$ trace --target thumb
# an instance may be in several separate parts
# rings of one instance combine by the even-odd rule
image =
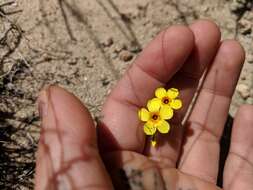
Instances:
[[[95,126],[89,113],[80,101],[73,95],[59,87],[51,86],[41,92],[38,102],[42,121],[42,127],[36,166],[35,190],[66,189],[112,189],[111,182],[98,152],[96,138]]]

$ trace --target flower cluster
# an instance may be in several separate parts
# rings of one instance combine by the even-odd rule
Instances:
[[[180,96],[179,95],[179,91],[175,88],[171,88],[166,91],[166,89],[162,88],[158,88],[155,92],[155,98],[150,99],[147,103],[147,109],[145,108],[141,108],[138,112],[138,116],[141,121],[146,122],[144,125],[144,134],[152,136],[152,140],[151,142],[152,146],[156,146],[156,140],[155,136],[157,131],[158,131],[163,134],[164,134],[168,133],[170,129],[170,125],[167,120],[171,119],[173,117],[174,111],[180,109],[182,106],[182,101],[176,97]]]

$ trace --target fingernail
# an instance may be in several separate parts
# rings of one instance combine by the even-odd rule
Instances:
[[[47,114],[48,100],[48,96],[47,89],[45,89],[41,91],[39,96],[38,103],[39,115],[42,121],[43,121],[43,118],[45,118]]]

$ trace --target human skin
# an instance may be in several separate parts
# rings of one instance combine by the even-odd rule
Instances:
[[[214,190],[222,188],[216,186],[218,172],[220,141],[233,93],[243,65],[245,54],[240,44],[234,40],[221,40],[219,27],[211,21],[199,20],[188,26],[176,25],[161,32],[141,53],[112,91],[105,103],[102,110],[102,117],[96,127],[88,111],[78,98],[60,87],[52,86],[47,87],[41,92],[38,100],[42,126],[36,167],[35,190],[68,189],[87,189],[98,190],[103,189],[164,190]],[[225,164],[223,180],[223,190],[249,190],[253,189],[253,130],[253,106],[243,104],[236,114],[233,126],[230,150]],[[183,108],[177,111],[171,122],[172,127],[169,134],[157,136],[158,143],[156,147],[150,146],[150,141],[143,131],[143,123],[137,118],[137,111],[146,104],[147,100],[153,97],[155,89],[162,86],[179,88],[183,104]],[[207,69],[207,71],[193,108],[186,122],[182,123],[198,85],[200,78]]]

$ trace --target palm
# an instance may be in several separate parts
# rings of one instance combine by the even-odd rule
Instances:
[[[106,162],[111,175],[112,179],[115,189],[149,189],[151,190],[156,189],[160,190],[167,189],[179,190],[198,189],[212,190],[219,189],[216,185],[205,180],[200,179],[197,177],[190,175],[184,173],[174,167],[170,167],[166,161],[155,161],[141,154],[131,151],[118,151],[110,154],[106,156]]]
[[[48,172],[44,169],[48,164],[48,160],[55,160],[57,166],[49,166],[54,169],[50,175],[54,180],[60,176],[54,176],[55,170],[62,175],[61,168],[71,161],[78,160],[75,169],[71,168],[67,176],[64,170],[65,178],[70,181],[68,176],[72,176],[72,183],[67,182],[78,189],[90,188],[99,189],[111,189],[111,182],[100,158],[102,157],[116,189],[169,189],[183,190],[198,189],[220,189],[215,186],[218,172],[219,152],[219,141],[228,112],[230,102],[244,59],[243,49],[234,41],[226,41],[220,42],[220,31],[213,23],[206,21],[199,21],[189,27],[175,26],[159,34],[142,53],[120,81],[107,100],[102,110],[103,118],[97,127],[100,156],[96,149],[96,135],[90,117],[85,109],[73,100],[62,90],[55,88],[50,90],[50,97],[57,102],[48,110],[59,115],[54,121],[53,128],[57,131],[62,127],[71,124],[75,129],[63,128],[70,137],[59,138],[52,153],[46,148],[46,139],[51,137],[42,134],[37,170],[37,189],[45,189],[47,183],[54,183],[46,179],[42,183],[39,179],[49,176]],[[148,99],[152,98],[155,89],[161,86],[175,87],[180,90],[183,107],[174,117],[171,124],[173,126],[169,134],[158,136],[158,144],[156,148],[152,147],[143,132],[143,124],[138,120],[137,110],[145,105]],[[234,173],[249,171],[253,167],[249,164],[252,160],[252,155],[248,154],[252,142],[249,139],[251,130],[249,119],[245,119],[245,114],[239,114],[234,125],[231,148],[224,172],[224,189],[237,189],[243,187],[250,190],[253,186],[245,174],[235,177]],[[181,124],[199,83],[199,79],[207,68],[209,68],[193,109],[184,125]],[[67,113],[63,112],[64,108],[68,109],[73,107],[71,116]],[[248,139],[244,143],[232,144],[242,139]],[[244,125],[245,131],[238,130],[239,125]],[[77,151],[77,143],[81,147],[85,147]],[[66,155],[67,151],[67,156],[62,159],[62,154]],[[60,100],[64,93],[66,97]],[[88,159],[89,155],[93,159]],[[62,162],[57,162],[61,158]],[[67,142],[66,146],[62,145]]]

